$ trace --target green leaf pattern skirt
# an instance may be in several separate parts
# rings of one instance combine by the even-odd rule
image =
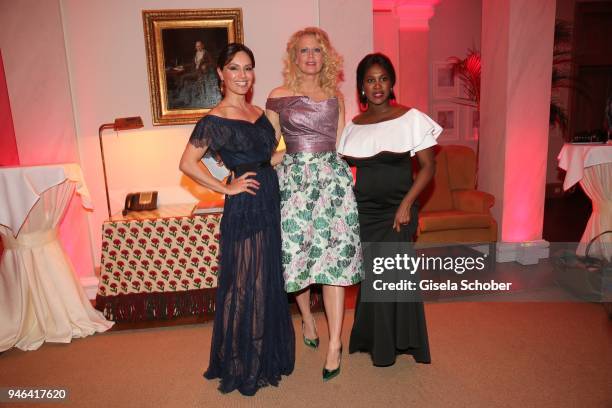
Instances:
[[[282,260],[286,292],[295,292],[314,284],[346,286],[360,282],[363,278],[362,256],[359,235],[359,222],[356,202],[352,188],[353,178],[348,166],[334,151],[320,153],[299,153],[285,154],[282,163],[276,166],[280,184],[281,206]]]

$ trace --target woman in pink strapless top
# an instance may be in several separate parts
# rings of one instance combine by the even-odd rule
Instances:
[[[341,71],[341,58],[332,47],[326,33],[318,28],[307,28],[293,34],[287,45],[285,84],[272,91],[266,104],[267,114],[278,135],[282,134],[287,148],[284,154],[276,155],[273,162],[276,166],[279,179],[281,199],[282,264],[286,291],[294,294],[302,316],[303,341],[306,346],[316,348],[319,343],[314,319],[310,309],[310,284],[321,284],[330,337],[322,379],[327,381],[339,374],[342,350],[341,335],[344,310],[344,287],[358,283],[362,278],[362,262],[357,209],[352,187],[352,175],[348,166],[336,153],[336,142],[344,127],[344,103],[337,89],[338,75]]]

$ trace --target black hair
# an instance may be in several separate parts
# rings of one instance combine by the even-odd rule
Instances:
[[[221,70],[229,63],[230,63],[236,54],[241,51],[246,53],[249,57],[252,63],[252,67],[255,68],[255,60],[253,52],[246,45],[239,43],[230,43],[221,51],[217,60],[217,67]],[[223,94],[222,80],[218,75],[218,85],[221,92]]]
[[[217,62],[217,67],[222,70],[234,57],[238,52],[244,52],[248,55],[251,60],[253,69],[255,66],[255,59],[253,53],[246,45],[239,43],[229,43],[220,53]]]
[[[366,71],[374,65],[378,65],[384,69],[387,73],[391,82],[391,88],[396,84],[396,75],[395,70],[391,61],[387,56],[381,53],[373,53],[365,56],[359,63],[357,68],[356,81],[358,97],[361,104],[366,104],[367,100],[366,96],[362,94],[364,78]],[[388,99],[396,100],[396,98],[392,88]]]

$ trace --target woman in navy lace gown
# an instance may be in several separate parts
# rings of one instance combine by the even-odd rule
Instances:
[[[274,129],[261,109],[248,103],[245,97],[253,84],[255,62],[252,52],[242,44],[230,44],[219,56],[217,71],[222,83],[224,98],[211,112],[197,123],[182,157],[180,167],[183,172],[202,185],[226,195],[224,214],[221,221],[220,272],[218,282],[215,317],[209,366],[204,375],[207,379],[220,378],[219,390],[225,393],[238,389],[243,395],[252,395],[265,385],[277,385],[282,375],[288,375],[293,371],[295,355],[295,338],[281,269],[280,200],[277,175],[269,163],[277,144]],[[199,166],[199,161],[206,154],[219,155],[226,166],[233,172],[227,184],[223,184]]]

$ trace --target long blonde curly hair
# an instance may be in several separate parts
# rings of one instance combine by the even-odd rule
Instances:
[[[295,92],[298,92],[301,84],[301,74],[295,62],[298,50],[298,43],[301,38],[306,35],[312,35],[319,43],[322,49],[323,65],[319,76],[320,80],[320,85],[326,94],[331,97],[337,95],[339,82],[343,80],[342,64],[343,59],[334,48],[331,44],[327,33],[322,29],[315,27],[307,27],[294,33],[290,38],[287,44],[284,60],[285,66],[284,72],[285,82],[285,86]]]

